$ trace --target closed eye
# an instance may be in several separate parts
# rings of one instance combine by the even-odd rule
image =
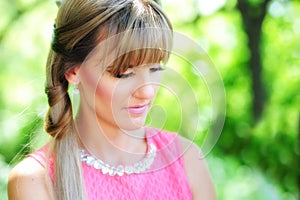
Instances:
[[[149,72],[153,72],[162,71],[166,69],[161,66],[158,67],[153,67],[149,69],[151,71]]]
[[[117,78],[125,78],[123,79],[131,77],[134,75],[134,72],[130,72],[130,73],[121,74],[117,74],[116,77]]]
[[[135,72],[131,71],[131,72],[120,74],[115,75],[116,78],[124,79],[129,78],[135,75]],[[153,72],[162,71],[166,69],[161,66],[157,66],[159,67],[153,67],[149,68],[150,72]],[[128,68],[131,70],[133,67]]]
[[[135,75],[135,73],[133,69],[134,67],[131,65],[130,64],[127,68],[127,70],[125,72],[115,75],[116,78],[120,78],[125,79],[131,77]]]

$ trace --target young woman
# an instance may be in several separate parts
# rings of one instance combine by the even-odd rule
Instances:
[[[55,24],[52,46],[49,55],[47,65],[46,93],[50,107],[45,120],[45,129],[53,137],[45,146],[29,155],[14,168],[9,176],[8,193],[10,200],[26,199],[30,200],[41,199],[75,200],[92,199],[185,199],[215,199],[214,188],[204,160],[200,158],[198,147],[191,142],[175,134],[149,127],[144,127],[146,117],[158,90],[162,69],[161,64],[167,61],[171,50],[172,42],[172,27],[168,19],[161,9],[153,0],[64,0],[60,6]],[[80,96],[79,110],[75,113],[68,92],[69,83],[74,86],[74,95]]]

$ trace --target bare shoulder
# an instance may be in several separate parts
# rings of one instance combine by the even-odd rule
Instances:
[[[187,176],[193,195],[193,199],[198,200],[204,199],[207,200],[215,200],[216,196],[214,187],[208,168],[204,158],[203,159],[202,153],[200,149],[196,144],[189,140],[180,136],[179,137],[179,138],[182,149],[184,152],[183,159],[184,157],[184,163],[185,169]]]
[[[8,182],[8,194],[9,200],[30,200],[41,199],[50,200],[50,193],[46,183],[46,171],[44,167],[40,165],[37,161],[30,157],[23,160],[15,166],[12,170],[9,175]]]

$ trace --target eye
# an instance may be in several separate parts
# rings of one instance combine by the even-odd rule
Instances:
[[[153,72],[162,71],[166,69],[160,65],[156,67],[151,67],[150,70],[150,72]]]
[[[127,69],[127,70],[119,74],[115,75],[116,78],[122,78],[123,79],[131,77],[134,75],[135,75],[135,70],[134,72],[133,66],[130,65]]]
[[[131,77],[134,75],[134,72],[130,72],[128,73],[118,74],[114,77],[118,78],[122,78],[123,79]]]

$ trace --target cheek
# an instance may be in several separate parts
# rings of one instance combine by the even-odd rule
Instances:
[[[114,85],[110,88],[112,92],[112,98],[113,102],[122,102],[126,103],[131,95],[134,89],[136,84],[134,80],[135,79],[130,79],[132,80],[118,80],[112,83]]]
[[[106,108],[102,108],[103,109],[107,109],[107,108],[114,109],[118,109],[123,105],[123,101],[124,103],[128,97],[128,93],[129,91],[127,87],[119,81],[113,78],[108,75],[104,75],[96,84],[95,97],[96,104],[100,105],[101,106],[106,106]]]
[[[100,80],[100,81],[95,84],[97,84],[95,92],[95,98],[96,102],[102,101],[100,102],[106,102],[106,104],[111,104],[113,97],[114,90],[115,86],[113,83],[110,83],[104,80]]]
[[[105,76],[106,75],[100,76],[96,74],[100,74],[100,72],[89,71],[87,70],[82,70],[81,73],[82,83],[83,89],[85,96],[87,99],[87,101],[89,101],[95,106],[98,104],[102,104],[105,102],[110,102],[112,98],[112,95],[114,84],[109,82]]]

